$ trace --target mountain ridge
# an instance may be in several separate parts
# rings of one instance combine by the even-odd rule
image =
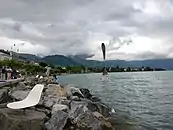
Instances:
[[[30,60],[32,60],[36,62],[45,62],[53,65],[66,66],[77,66],[82,65],[88,67],[103,67],[104,65],[103,61],[91,60],[87,60],[85,55],[81,55],[81,58],[80,55],[65,56],[63,55],[50,55],[43,57],[39,57],[35,55],[31,54],[21,54],[19,55],[29,59]],[[164,58],[166,59],[161,58],[163,59],[157,59],[139,60],[133,60],[129,61],[123,60],[107,60],[106,62],[106,66],[109,67],[115,67],[117,66],[126,68],[129,67],[140,67],[145,66],[143,67],[149,66],[153,68],[163,68],[169,70],[173,70],[173,59],[169,58]]]

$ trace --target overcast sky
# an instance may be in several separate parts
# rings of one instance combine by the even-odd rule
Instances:
[[[13,44],[16,44],[16,48],[12,47],[15,49],[19,48],[20,52],[31,53],[39,55],[60,54],[64,55],[83,54],[93,54],[92,59],[96,59],[98,60],[102,58],[101,49],[101,43],[104,42],[107,48],[107,59],[123,59],[128,60],[158,58],[168,58],[173,57],[173,1],[171,0],[0,0],[0,48],[10,49]]]

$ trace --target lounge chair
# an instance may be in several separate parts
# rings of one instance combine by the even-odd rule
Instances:
[[[10,103],[7,104],[7,107],[13,109],[23,109],[37,105],[39,103],[41,96],[44,86],[45,85],[40,84],[36,84],[38,85],[35,85],[31,91],[30,91],[28,95],[24,100],[20,101],[18,101]]]

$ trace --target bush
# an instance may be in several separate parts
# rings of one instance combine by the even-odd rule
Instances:
[[[5,61],[0,61],[0,67],[5,66],[11,67],[12,69],[16,69],[22,71],[22,73],[25,73],[25,71],[28,75],[28,73],[31,74],[36,74],[40,72],[44,73],[46,70],[44,67],[40,66],[27,63],[21,62],[22,61],[12,60],[3,60]]]

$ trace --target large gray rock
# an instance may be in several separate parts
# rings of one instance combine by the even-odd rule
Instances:
[[[68,112],[69,109],[67,105],[59,104],[55,104],[54,106],[53,104],[52,111],[52,115],[58,111],[63,111]]]
[[[87,107],[85,106],[79,105],[81,106],[78,106],[75,110],[70,112],[70,118],[72,123],[75,124],[76,124],[76,125],[79,129],[92,130],[99,130],[100,123],[98,119],[97,121],[97,119]]]
[[[54,104],[54,100],[51,98],[45,96],[40,100],[39,104],[44,105],[46,107],[50,108],[51,109]]]
[[[44,121],[45,117],[46,117],[44,113],[31,110],[26,110],[25,114],[22,110],[13,110],[6,108],[2,109],[0,109],[0,129],[3,130],[42,130],[43,124],[44,126]]]
[[[34,86],[38,83],[38,79],[37,79],[34,77],[28,77],[30,76],[26,77],[24,82],[22,82],[26,85],[24,86]]]
[[[92,95],[88,89],[84,88],[80,88],[80,90],[84,96],[85,98],[90,99],[91,99]]]
[[[32,81],[25,81],[27,80],[23,81],[24,85],[26,86],[30,86]]]
[[[74,96],[78,96],[80,98],[84,98],[84,96],[80,90],[80,89],[70,85],[65,86],[67,87],[68,91],[68,96],[71,96],[69,97]]]
[[[11,100],[10,99],[10,98],[8,94],[8,89],[0,89],[0,105],[1,103],[5,103]]]
[[[22,100],[26,98],[30,91],[31,90],[18,90],[14,91],[10,93],[9,92],[10,97],[16,100]]]
[[[63,104],[69,106],[69,102],[66,97],[58,97],[49,95],[49,97],[43,95],[41,101],[40,99],[39,105],[43,105],[44,106],[51,109],[53,106],[53,105],[58,104]]]
[[[19,82],[16,87],[13,87],[12,89],[13,91],[20,90],[31,90],[34,86],[29,85],[25,85],[25,83],[23,82]]]
[[[93,96],[89,99],[93,102],[101,102],[101,99],[95,96]]]
[[[45,92],[46,97],[47,96],[58,97],[67,97],[67,90],[68,92],[67,88],[58,84],[49,84],[48,83],[47,88]]]
[[[87,108],[88,103],[83,101],[71,101],[70,106],[71,111],[75,111],[79,106],[86,106]]]
[[[24,82],[19,82],[17,85],[16,89],[23,90],[27,89],[27,88]]]
[[[69,115],[72,124],[76,124],[77,128],[83,130],[114,130],[114,129],[111,124],[107,121],[106,120],[101,114],[98,114],[98,112],[93,113],[85,106],[80,105],[80,106],[77,107],[76,110],[74,110],[70,112],[70,117]]]
[[[66,123],[68,118],[68,114],[62,111],[56,111],[52,116],[49,121],[45,123],[45,126],[47,130],[63,130],[64,127]]]
[[[71,100],[64,99],[60,99],[59,102],[60,104],[67,105],[69,108],[70,106]]]
[[[93,115],[99,120],[101,124],[101,128],[104,130],[115,130],[115,129],[109,121],[110,120],[108,120],[102,115],[98,112],[93,112]]]
[[[83,101],[72,101],[70,105],[70,108],[74,110],[75,109],[80,105],[85,106],[90,110],[93,112],[97,111],[98,112],[102,114],[103,116],[108,117],[111,115],[111,111],[112,109],[104,104],[100,102],[93,102],[89,100],[85,99],[81,100]]]
[[[111,108],[105,104],[101,102],[97,102],[94,104],[96,104],[99,110],[97,111],[100,113],[105,117],[110,117],[112,112],[112,108]]]
[[[77,101],[81,101],[81,99],[77,96],[71,96],[70,99],[71,100]]]

